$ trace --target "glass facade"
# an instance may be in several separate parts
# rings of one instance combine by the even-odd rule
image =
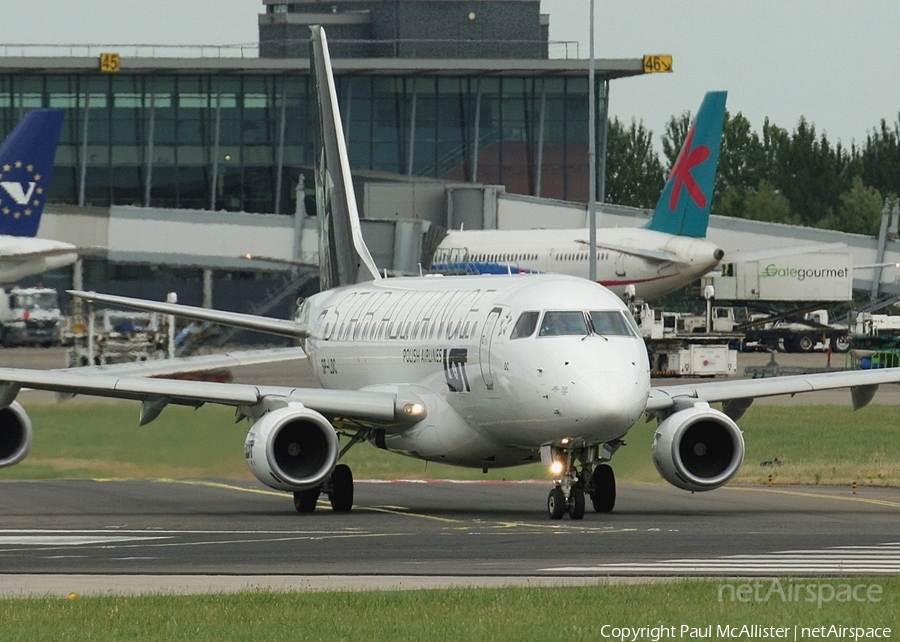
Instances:
[[[0,129],[7,134],[30,107],[60,107],[68,109],[50,191],[51,202],[100,206],[129,205],[256,212],[294,212],[298,175],[305,173],[307,191],[312,190],[313,136],[313,98],[308,75],[293,73],[196,73],[159,71],[149,74],[102,75],[86,72],[63,75],[59,72],[0,73]],[[587,201],[587,78],[562,75],[537,77],[371,74],[360,72],[336,77],[352,169],[505,185],[508,192],[579,201]]]

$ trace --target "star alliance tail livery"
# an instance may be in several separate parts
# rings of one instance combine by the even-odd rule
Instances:
[[[47,199],[56,151],[66,110],[43,108],[30,110],[8,136],[0,146],[0,234],[21,237],[36,237],[42,212]]]

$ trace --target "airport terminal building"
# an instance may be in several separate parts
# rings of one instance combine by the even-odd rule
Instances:
[[[259,20],[259,48],[197,48],[192,57],[176,57],[170,48],[77,47],[51,51],[38,47],[0,47],[0,127],[9,132],[25,111],[38,106],[68,109],[50,196],[51,202],[102,207],[126,205],[272,213],[294,212],[298,176],[311,178],[313,131],[308,53],[308,25],[324,24],[329,37],[353,169],[505,186],[508,192],[585,202],[588,196],[588,60],[578,58],[574,44],[548,41],[549,16],[539,14],[540,0],[333,0],[325,6],[319,0],[265,1]],[[611,79],[644,73],[641,59],[597,61],[597,123],[605,122],[605,100]],[[119,54],[114,66],[102,54]]]

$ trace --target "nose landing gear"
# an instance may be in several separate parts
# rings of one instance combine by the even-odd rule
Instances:
[[[616,499],[616,485],[614,473],[611,467],[605,463],[622,443],[618,442],[599,446],[573,449],[551,448],[550,452],[554,475],[554,487],[550,492],[547,502],[548,515],[551,520],[560,520],[567,512],[573,520],[582,520],[585,512],[586,496],[590,497],[595,512],[606,513],[613,511]],[[581,462],[580,471],[576,462]]]

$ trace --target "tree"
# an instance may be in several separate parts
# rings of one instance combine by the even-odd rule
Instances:
[[[662,137],[663,153],[668,162],[667,168],[671,169],[674,165],[680,151],[686,141],[691,121],[691,113],[685,110],[680,117],[672,116],[666,125],[666,130]]]
[[[727,187],[722,193],[716,214],[760,221],[790,224],[798,224],[797,216],[793,215],[787,198],[776,189],[768,181],[762,180],[758,188],[749,188],[733,185]]]
[[[788,136],[786,132],[772,126],[771,131],[771,146],[767,151],[767,180],[787,198],[795,215],[801,224],[814,226],[831,215],[840,204],[840,195],[849,189],[852,181],[849,171],[851,163],[849,155],[840,144],[832,147],[824,134],[818,136],[814,126],[802,117],[792,135]],[[764,127],[764,142],[766,138],[767,121]]]
[[[859,152],[859,174],[865,183],[879,190],[882,194],[895,196],[900,194],[900,113],[892,129],[888,127],[885,120],[881,120],[879,129],[869,133],[865,144]]]
[[[628,129],[616,117],[609,122],[607,141],[606,202],[636,207],[649,208],[654,207],[665,182],[664,171],[652,143],[653,133],[646,129],[642,123],[636,123],[633,119]]]
[[[765,176],[765,153],[758,134],[752,131],[749,122],[740,112],[733,117],[726,111],[713,202],[721,201],[725,192],[731,188],[731,198],[735,197],[735,190],[741,191],[757,188]]]
[[[840,231],[874,236],[878,235],[880,226],[883,197],[877,189],[865,185],[862,177],[856,176],[853,180],[851,189],[840,196],[841,203],[836,212],[821,222],[820,226],[829,229],[835,229]]]

